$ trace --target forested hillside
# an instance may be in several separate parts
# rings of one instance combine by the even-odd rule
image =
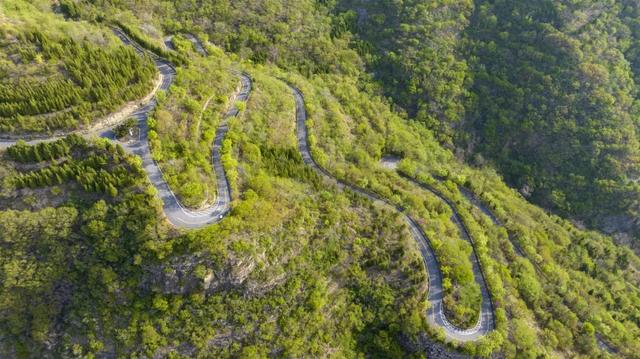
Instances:
[[[638,183],[638,66],[639,60],[638,5],[637,1],[387,1],[367,1],[345,0],[338,2],[336,17],[341,28],[349,28],[358,35],[354,43],[385,93],[413,118],[434,129],[441,143],[450,144],[452,140],[471,164],[494,163],[508,182],[534,203],[607,232],[637,235],[639,193]],[[621,242],[630,243],[623,235]]]
[[[380,83],[385,94],[392,97],[397,105],[411,117],[425,124],[435,132],[442,143],[451,145],[457,129],[460,128],[465,116],[465,106],[470,98],[469,87],[471,79],[467,62],[463,55],[462,33],[467,27],[475,4],[470,0],[451,1],[429,0],[388,1],[343,0],[337,2],[336,14],[333,20],[336,32],[350,31],[358,35],[352,44],[366,61],[369,69]]]
[[[5,3],[2,8],[11,20],[0,24],[0,46],[3,50],[0,59],[0,129],[5,136],[13,134],[38,134],[72,130],[89,125],[129,101],[142,97],[151,90],[154,73],[151,60],[138,57],[132,49],[111,44],[113,37],[109,37],[100,31],[87,26],[87,30],[94,33],[84,34],[85,39],[98,39],[98,43],[79,39],[81,31],[68,29],[58,24],[63,23],[59,18],[34,11],[31,5],[20,2],[14,4]],[[45,33],[42,26],[43,20],[54,29]]]
[[[80,355],[72,337],[82,332],[92,350],[101,350],[105,345],[92,333],[102,314],[116,313],[119,301],[127,302],[136,297],[135,286],[140,276],[139,265],[159,244],[158,237],[163,231],[157,220],[158,212],[153,195],[145,190],[146,178],[136,158],[125,155],[121,148],[106,141],[90,143],[76,135],[49,144],[32,147],[24,145],[13,148],[4,154],[1,172],[3,180],[2,187],[0,221],[2,249],[2,283],[0,313],[0,329],[2,333],[2,357],[37,356],[53,350],[46,344],[55,338],[56,352]]]
[[[205,59],[195,53],[191,42],[179,35],[172,38],[172,43],[182,52],[190,54],[193,58],[189,67],[178,71],[176,80],[167,93],[162,93],[159,97],[159,105],[149,121],[150,131],[150,143],[154,151],[154,159],[160,163],[165,177],[180,199],[182,204],[191,207],[198,208],[215,200],[215,176],[211,163],[211,145],[215,134],[215,130],[233,99],[227,98],[233,93],[238,81],[230,72],[230,63],[220,49],[211,48],[212,55]]]
[[[605,228],[612,232],[629,230],[638,214],[639,187],[635,181],[638,177],[639,157],[637,88],[630,62],[638,59],[624,57],[631,54],[638,41],[624,24],[622,6],[614,2],[584,1],[565,5],[557,2],[529,1],[523,2],[488,2],[479,4],[469,36],[473,43],[471,53],[476,58],[473,91],[477,96],[477,103],[469,120],[478,150],[496,161],[506,179],[534,201],[561,214],[582,219]]]
[[[94,0],[20,1],[0,4],[0,19],[11,19],[3,59],[14,59],[17,49],[36,53],[25,63],[3,67],[63,99],[70,92],[92,106],[96,101],[81,97],[86,88],[67,73],[63,54],[46,60],[42,39],[59,54],[82,49],[69,60],[81,74],[94,67],[113,88],[105,93],[107,99],[140,86],[133,98],[149,96],[151,78],[159,78],[163,89],[141,102],[135,117],[97,135],[73,131],[78,126],[60,127],[64,135],[33,142],[0,140],[0,357],[354,357],[637,358],[640,350],[640,257],[610,236],[575,225],[575,217],[629,232],[636,188],[631,183],[637,158],[634,56],[639,50],[633,34],[638,31],[635,3],[480,1]],[[197,230],[171,222],[159,182],[185,206],[196,208],[216,200],[216,171],[212,159],[212,140],[233,100],[240,71],[251,79],[251,95],[230,118],[221,150],[224,175],[232,194],[231,209]],[[116,43],[109,27],[118,26],[149,53]],[[46,19],[51,26],[37,32],[25,24],[27,18]],[[161,71],[166,62],[150,59],[151,52],[172,62],[176,71]],[[6,117],[8,126],[20,124],[22,116]],[[448,322],[444,325],[426,315],[434,311]],[[71,87],[46,89],[60,79]],[[558,216],[534,205],[531,200],[558,211]],[[70,100],[46,105],[69,108]],[[112,53],[125,60],[101,61]],[[434,254],[435,272],[424,253]],[[0,135],[20,134],[9,126]],[[101,117],[87,114],[87,124]],[[39,125],[49,116],[34,116]],[[85,38],[74,32],[89,29]]]

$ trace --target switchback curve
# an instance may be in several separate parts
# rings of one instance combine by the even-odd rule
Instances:
[[[212,205],[200,210],[190,210],[181,205],[179,201],[165,180],[159,165],[153,160],[149,146],[147,118],[149,114],[155,107],[157,103],[155,99],[151,100],[132,116],[137,119],[140,131],[139,140],[121,143],[125,150],[140,157],[142,161],[142,166],[147,173],[149,179],[156,189],[159,196],[163,203],[163,211],[170,223],[177,227],[184,228],[197,228],[216,223],[223,219],[230,212],[231,190],[221,160],[221,151],[222,142],[228,130],[228,119],[238,115],[239,111],[234,102],[217,129],[212,150],[212,162],[216,174],[217,190],[216,201]],[[165,90],[169,88],[176,74],[175,69],[167,60],[151,54],[163,78],[161,89]],[[235,96],[236,101],[247,101],[252,87],[251,78],[245,73],[240,74],[241,88]],[[115,34],[126,44],[133,46],[139,53],[149,53],[120,30],[114,29]],[[100,136],[115,140],[112,129],[104,132]]]
[[[490,299],[486,299],[484,295],[489,296],[483,277],[476,272],[476,280],[482,281],[481,287],[486,288],[483,292],[483,302],[478,323],[475,327],[467,330],[456,328],[446,318],[442,309],[444,296],[442,284],[442,275],[438,261],[426,235],[416,221],[409,215],[405,213],[403,208],[392,204],[379,196],[336,178],[316,163],[312,156],[308,141],[308,134],[306,124],[307,118],[303,95],[297,88],[290,86],[295,99],[296,109],[296,133],[298,148],[304,163],[314,169],[326,180],[334,184],[341,189],[346,189],[365,197],[375,203],[394,210],[399,213],[408,225],[412,236],[418,245],[428,274],[428,299],[430,306],[427,312],[427,320],[430,325],[442,328],[448,339],[460,342],[476,341],[493,330],[495,326],[493,308]]]
[[[431,193],[445,203],[450,209],[452,213],[452,220],[458,228],[464,240],[468,242],[473,248],[470,258],[476,283],[480,286],[482,299],[481,311],[480,316],[490,315],[492,321],[494,320],[493,315],[494,309],[492,299],[487,286],[485,277],[477,253],[474,242],[468,229],[462,220],[454,204],[440,192],[434,188],[426,184],[417,181],[410,177],[400,174],[406,179],[416,185]],[[477,325],[482,321],[481,317]]]
[[[463,196],[477,208],[481,212],[490,219],[493,224],[506,229],[504,224],[487,205],[477,198],[475,194],[469,189],[462,186],[457,186]],[[611,345],[600,333],[596,332],[595,336],[598,347],[602,350],[608,352],[606,353],[614,354],[618,352],[617,348]],[[521,246],[514,238],[511,232],[507,231],[508,240],[512,245],[516,254],[522,258],[528,258]],[[538,263],[532,260],[530,260],[534,268],[539,275],[546,280],[549,279]]]
[[[234,103],[217,129],[212,150],[212,161],[216,175],[217,187],[217,196],[214,204],[202,210],[194,211],[183,207],[169,187],[163,176],[161,169],[152,157],[148,141],[148,129],[147,118],[158,103],[153,96],[130,116],[138,121],[139,133],[138,139],[126,142],[121,142],[116,139],[113,128],[102,128],[92,132],[79,132],[85,138],[101,137],[120,143],[127,152],[139,156],[142,160],[142,165],[163,204],[163,211],[170,223],[177,227],[184,228],[196,228],[219,222],[230,211],[231,191],[222,164],[220,151],[223,139],[228,130],[228,118],[238,115],[239,111]],[[131,46],[140,54],[150,54],[160,74],[161,80],[158,89],[166,91],[172,83],[176,74],[174,66],[168,61],[148,51],[132,40],[120,28],[113,28],[113,32],[125,44]],[[240,73],[241,87],[235,97],[236,101],[247,101],[252,85],[250,77],[246,74]],[[56,140],[64,136],[57,135],[52,137],[26,141],[27,144],[34,144],[39,142]],[[18,140],[13,139],[9,140],[0,140],[0,148],[5,148],[15,144]]]

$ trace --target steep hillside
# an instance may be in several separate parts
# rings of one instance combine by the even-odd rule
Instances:
[[[0,61],[0,129],[4,137],[27,134],[35,136],[79,129],[89,129],[98,122],[107,122],[112,120],[106,116],[129,102],[141,97],[153,88],[153,65],[149,59],[138,57],[133,50],[122,46],[102,28],[80,23],[77,28],[70,27],[58,16],[37,10],[39,5],[19,1],[10,3],[4,2],[0,6],[0,12],[7,21],[0,22],[0,45],[2,49]]]
[[[495,164],[507,181],[534,203],[609,233],[620,234],[619,241],[629,244],[629,237],[638,234],[638,206],[640,194],[637,182],[639,165],[638,114],[637,108],[638,48],[637,1],[631,1],[403,1],[367,1],[345,0],[338,2],[335,18],[340,26],[358,34],[353,46],[359,50],[384,92],[412,117],[433,129],[441,143],[451,144],[453,138],[470,163],[482,165],[487,161]]]
[[[557,2],[535,1],[525,3],[487,2],[479,3],[468,35],[473,43],[471,52],[478,62],[474,63],[475,80],[472,90],[477,96],[477,104],[469,122],[474,131],[478,150],[489,158],[494,159],[507,180],[533,201],[564,215],[580,219],[611,232],[630,232],[635,230],[639,189],[634,181],[638,178],[640,144],[637,133],[637,94],[633,71],[624,53],[633,39],[621,19],[622,7],[614,2],[594,2],[586,1],[570,4],[561,4]]]
[[[640,258],[610,237],[581,228],[528,202],[520,192],[509,187],[491,165],[471,167],[459,159],[453,146],[457,131],[482,121],[480,106],[491,106],[469,92],[495,85],[483,77],[469,82],[471,70],[494,70],[483,56],[465,60],[461,49],[485,50],[480,35],[467,47],[469,27],[491,20],[490,13],[527,5],[496,3],[479,7],[466,2],[436,3],[288,1],[109,1],[62,0],[59,9],[42,0],[32,5],[16,1],[29,14],[57,19],[53,28],[106,28],[116,25],[125,50],[152,64],[160,90],[142,94],[131,121],[122,121],[98,133],[81,132],[32,141],[0,140],[0,357],[463,357],[637,357],[640,352]],[[230,211],[206,213],[206,222],[173,221],[175,211],[194,219],[211,202],[225,201]],[[422,74],[411,91],[405,81],[414,69]],[[217,196],[220,177],[228,188],[229,199]],[[556,10],[538,5],[533,9],[547,16]],[[429,43],[411,41],[412,35],[429,36]],[[367,67],[399,72],[368,74]],[[451,79],[459,80],[449,89],[437,87]],[[371,25],[398,30],[375,33]],[[627,57],[633,51],[631,45],[617,51]],[[625,110],[614,100],[610,109]],[[405,50],[411,57],[391,56]],[[583,23],[575,17],[574,32]],[[410,95],[403,104],[397,98]]]
[[[366,61],[369,70],[380,83],[385,94],[393,98],[394,102],[411,117],[433,129],[441,142],[450,145],[465,117],[465,106],[470,97],[469,88],[471,77],[467,61],[464,57],[463,31],[467,28],[474,6],[472,0],[448,1],[431,0],[387,1],[342,0],[337,2],[334,20],[335,32],[349,31],[357,34],[354,46]]]

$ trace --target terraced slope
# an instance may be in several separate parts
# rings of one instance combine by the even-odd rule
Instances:
[[[427,312],[427,320],[431,325],[442,328],[447,338],[453,340],[462,342],[478,340],[495,328],[493,308],[491,298],[489,293],[477,259],[474,254],[473,267],[475,277],[482,289],[482,305],[478,322],[473,328],[465,330],[456,327],[447,320],[443,310],[443,296],[442,275],[438,261],[427,237],[414,219],[410,216],[404,213],[402,208],[393,205],[384,199],[374,194],[352,185],[338,180],[326,170],[318,165],[314,160],[307,140],[308,136],[306,124],[307,118],[303,96],[298,89],[291,87],[296,103],[296,133],[299,151],[305,164],[313,168],[329,182],[335,184],[338,188],[352,191],[367,198],[375,203],[399,212],[408,225],[412,236],[418,245],[426,267],[429,277],[428,299],[430,306]],[[469,238],[468,233],[455,214],[457,224],[463,228],[462,232]]]

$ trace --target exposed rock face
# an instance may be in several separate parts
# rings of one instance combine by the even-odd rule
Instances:
[[[640,241],[636,240],[640,237],[640,219],[627,215],[613,215],[602,218],[600,225],[600,229],[606,234],[612,236],[616,244],[630,247],[636,254],[640,254]]]
[[[433,359],[471,359],[468,355],[463,354],[453,351],[445,345],[434,341],[422,333],[418,338],[418,343],[417,343],[406,338],[403,342],[404,346],[411,351],[424,354],[426,358]]]
[[[205,286],[204,288],[206,292],[211,293],[220,290],[224,290],[232,288],[236,288],[244,285],[248,277],[255,267],[255,261],[252,259],[232,259],[226,263],[222,271],[210,272],[205,278],[204,282]]]
[[[246,292],[249,296],[256,297],[260,297],[279,285],[285,282],[287,274],[283,273],[279,275],[270,276],[269,280],[263,281],[255,280],[251,280],[247,281],[246,286]]]
[[[245,287],[245,283],[255,267],[255,261],[251,258],[228,258],[221,268],[206,256],[198,255],[185,255],[172,258],[168,263],[147,267],[145,277],[142,282],[142,287],[146,290],[156,291],[165,294],[188,294],[199,291],[210,293],[222,290]]]
[[[203,266],[208,267],[207,264],[212,265],[212,263],[207,263],[206,259],[193,255],[185,255],[173,258],[169,262],[162,265],[155,265],[146,269],[145,277],[142,282],[142,287],[146,290],[152,290],[160,292],[164,294],[187,294],[202,289],[203,280],[196,275],[196,268]]]
[[[603,231],[608,234],[623,233],[631,233],[634,228],[634,219],[629,216],[623,215],[619,215],[615,216],[609,216],[604,218],[602,228]]]

